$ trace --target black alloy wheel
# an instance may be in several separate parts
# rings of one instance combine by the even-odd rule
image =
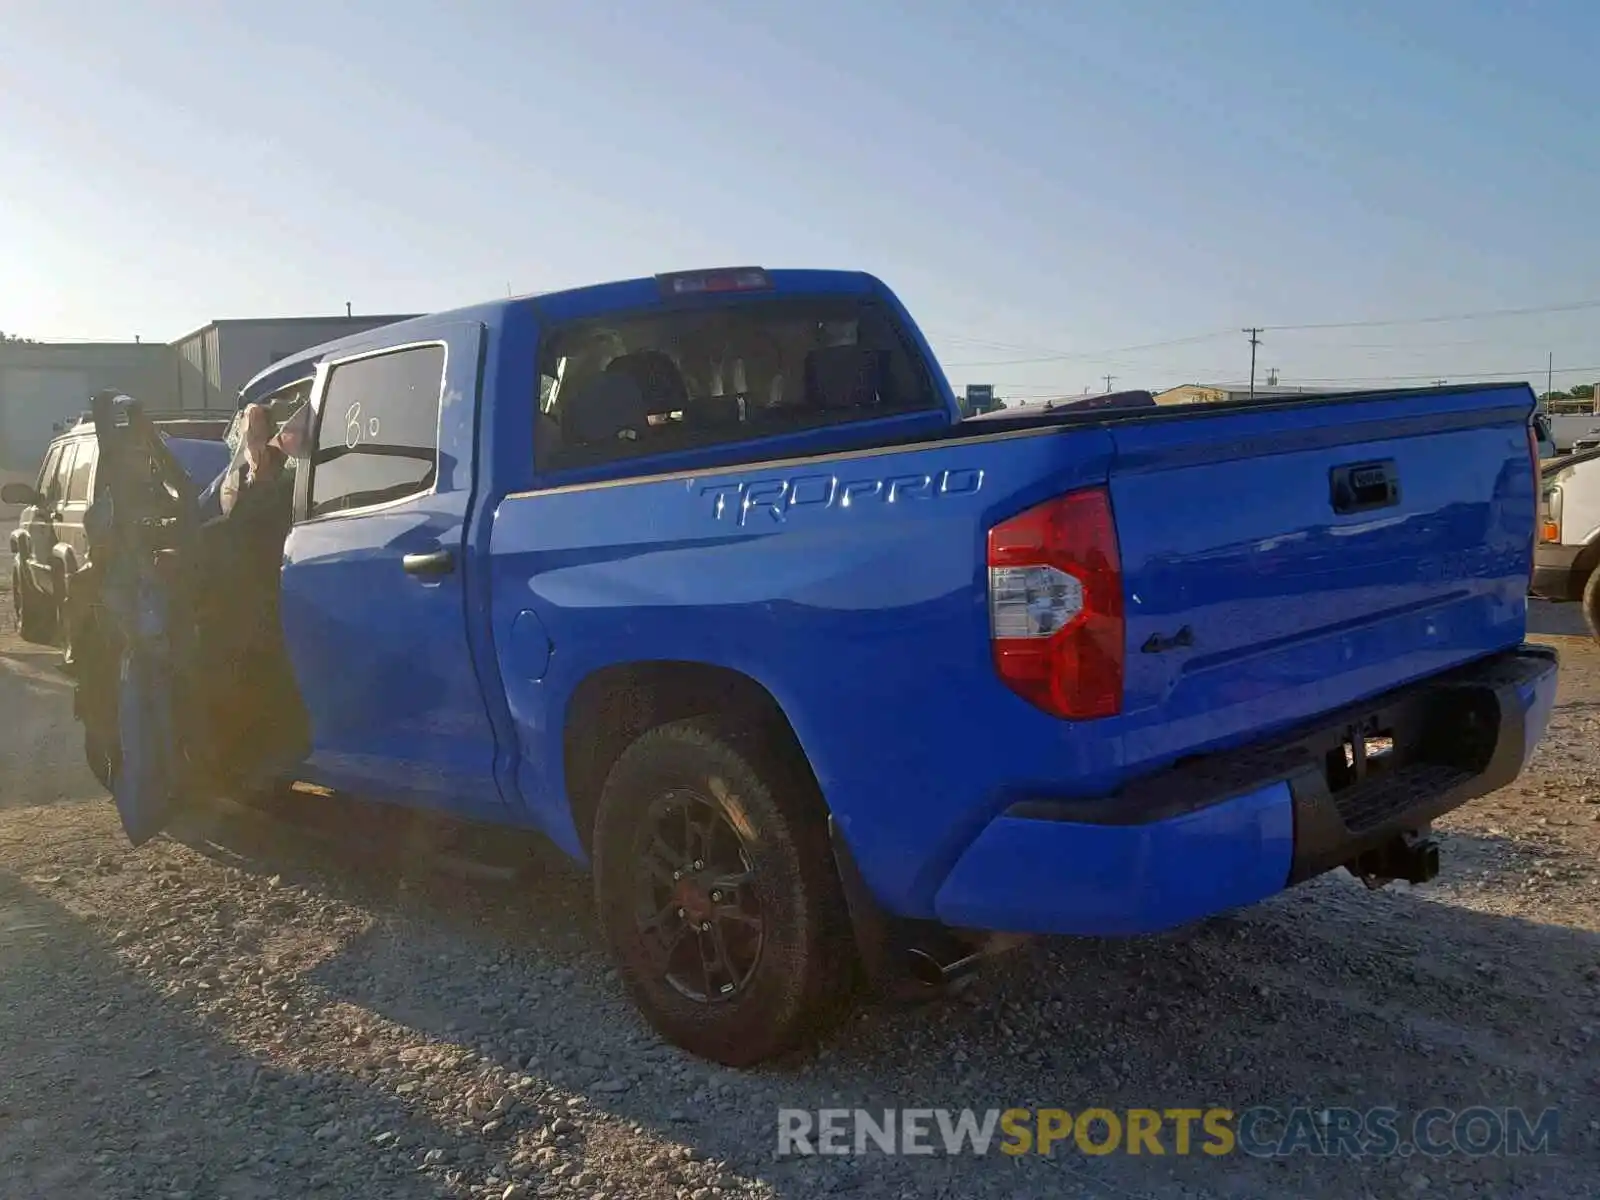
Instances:
[[[663,978],[688,999],[700,1003],[726,1002],[744,990],[760,962],[765,928],[750,855],[727,818],[714,802],[691,791],[670,791],[655,799],[639,828],[634,848],[639,899],[637,930],[656,955]]]
[[[768,727],[749,728],[714,715],[667,723],[643,733],[617,758],[599,798],[592,839],[595,894],[601,924],[625,988],[641,1012],[664,1038],[693,1053],[732,1066],[746,1066],[783,1053],[826,1030],[851,999],[858,963],[828,835],[826,808],[798,748]]]

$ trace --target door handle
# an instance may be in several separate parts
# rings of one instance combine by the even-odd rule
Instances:
[[[455,556],[452,550],[445,548],[419,553],[409,553],[403,556],[402,566],[406,573],[421,578],[429,579],[442,577],[452,573],[455,568]]]

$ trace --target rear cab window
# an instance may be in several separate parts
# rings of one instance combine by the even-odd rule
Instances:
[[[309,517],[325,516],[389,503],[431,491],[437,475],[439,418],[446,354],[443,344],[433,343],[385,351],[333,365],[325,386],[312,454]]]
[[[942,407],[942,403],[928,374],[890,311],[869,297],[832,295],[771,297],[740,296],[712,306],[637,310],[553,327],[541,343],[539,409],[535,435],[535,463],[542,472],[698,447],[753,440],[780,434]]]

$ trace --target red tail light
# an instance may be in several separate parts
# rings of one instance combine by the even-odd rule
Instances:
[[[1124,621],[1120,556],[1109,496],[1103,487],[1064,494],[993,527],[988,540],[989,599],[993,658],[1000,677],[1018,694],[1048,712],[1065,718],[1086,719],[1116,715],[1122,708],[1124,662]]]

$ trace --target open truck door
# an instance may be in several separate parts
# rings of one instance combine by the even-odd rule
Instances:
[[[135,400],[104,391],[92,399],[100,457],[94,501],[85,520],[91,561],[71,614],[79,644],[75,709],[85,728],[85,752],[91,767],[113,796],[130,842],[138,846],[162,831],[179,808],[194,802],[249,790],[303,752],[303,711],[285,659],[277,617],[276,571],[241,571],[240,553],[281,556],[281,538],[276,552],[215,522],[201,523],[199,489]],[[251,581],[246,595],[233,595],[229,588],[242,575]]]
[[[185,622],[172,619],[179,588],[178,569],[198,526],[195,488],[135,401],[113,392],[100,392],[92,400],[99,463],[94,500],[86,517],[91,577],[80,591],[79,611],[71,615],[84,626],[84,644],[79,654],[76,711],[85,728],[85,749],[92,768],[111,792],[130,840],[137,846],[161,831],[184,788],[182,757],[176,738],[174,672],[183,657]]]

